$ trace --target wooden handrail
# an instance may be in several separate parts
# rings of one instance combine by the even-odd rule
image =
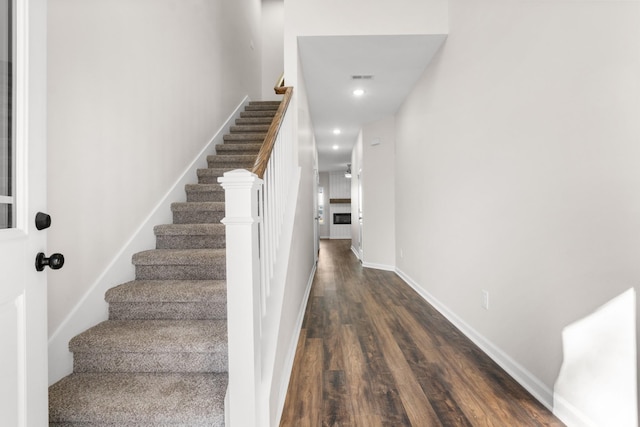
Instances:
[[[277,94],[285,94],[279,106],[272,122],[269,128],[266,136],[253,167],[252,172],[262,179],[263,178],[281,126],[293,92],[293,87],[289,87],[283,86],[284,82],[284,74],[283,74],[274,89]]]

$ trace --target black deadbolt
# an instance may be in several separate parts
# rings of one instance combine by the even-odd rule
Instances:
[[[36,227],[38,230],[42,230],[50,227],[51,223],[51,216],[45,213],[39,212],[36,214],[35,223]]]
[[[52,254],[49,258],[45,257],[45,253],[39,252],[36,257],[35,266],[37,271],[44,271],[45,266],[49,266],[51,269],[56,270],[61,268],[64,264],[64,255],[57,253]]]

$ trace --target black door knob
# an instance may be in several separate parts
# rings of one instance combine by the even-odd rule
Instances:
[[[43,252],[39,252],[36,257],[35,266],[37,271],[44,271],[45,266],[49,266],[51,269],[56,270],[61,268],[64,264],[64,255],[57,253],[52,254],[48,259]]]
[[[35,219],[35,223],[37,230],[42,230],[50,227],[51,223],[51,219],[50,215],[46,214],[47,213],[38,212]]]

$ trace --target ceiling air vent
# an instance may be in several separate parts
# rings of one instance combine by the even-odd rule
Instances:
[[[373,75],[353,75],[350,77],[354,80],[369,80],[373,79]]]

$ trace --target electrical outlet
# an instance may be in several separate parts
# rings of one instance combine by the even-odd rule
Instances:
[[[490,309],[489,308],[489,292],[486,290],[482,290],[482,307],[486,310]]]
[[[403,251],[404,250],[400,249],[399,253],[400,255],[401,260],[403,257]]]

